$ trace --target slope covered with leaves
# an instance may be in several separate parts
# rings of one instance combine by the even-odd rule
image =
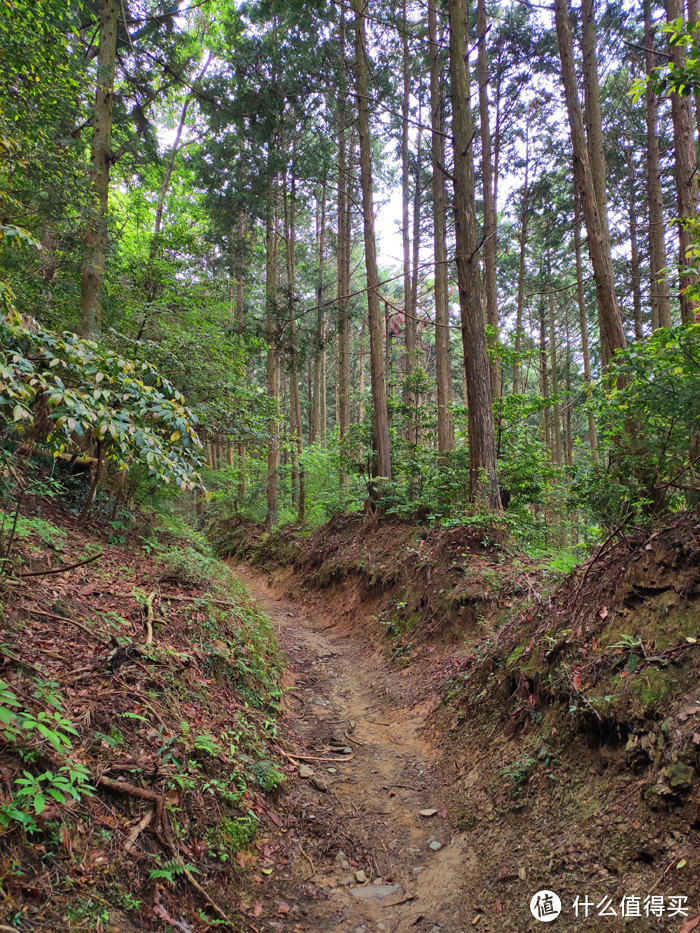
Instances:
[[[195,532],[158,520],[80,526],[71,515],[25,496],[21,512],[3,515],[2,643],[0,647],[0,922],[19,930],[203,930],[226,916],[237,923],[238,905],[250,880],[240,865],[267,861],[256,849],[256,830],[267,821],[272,799],[285,780],[284,766],[275,750],[281,667],[274,637],[265,618]]]

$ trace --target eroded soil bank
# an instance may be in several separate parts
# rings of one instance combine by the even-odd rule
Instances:
[[[304,756],[337,757],[335,749],[351,748],[353,758],[343,763],[295,759],[313,768],[314,776],[297,779],[285,797],[291,818],[285,829],[291,859],[275,884],[290,913],[271,924],[276,930],[347,931],[523,931],[543,928],[530,912],[530,899],[541,888],[560,895],[563,909],[553,928],[569,931],[665,930],[686,933],[699,925],[700,875],[697,775],[694,766],[700,717],[696,652],[698,566],[693,525],[681,524],[602,551],[549,598],[537,602],[492,638],[470,625],[444,639],[417,638],[408,666],[380,623],[385,603],[381,588],[370,587],[354,573],[320,582],[303,567],[266,562],[266,574],[248,564],[237,572],[269,614],[289,657],[296,684],[286,713],[289,747]],[[573,909],[576,898],[592,902],[587,911]],[[362,870],[368,881],[357,883],[354,871]]]

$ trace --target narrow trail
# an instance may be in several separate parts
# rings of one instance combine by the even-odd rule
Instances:
[[[298,753],[321,758],[353,757],[346,761],[308,761],[314,776],[297,782],[287,795],[286,804],[295,819],[288,834],[292,856],[277,878],[277,892],[299,907],[298,928],[291,918],[277,929],[328,933],[377,931],[461,933],[469,928],[469,898],[460,887],[476,857],[450,823],[447,783],[436,764],[440,756],[423,727],[435,700],[425,700],[425,691],[409,671],[388,667],[380,652],[357,633],[341,634],[330,617],[279,596],[258,573],[240,565],[234,571],[268,614],[287,656],[295,682],[285,719]],[[339,744],[352,751],[339,755],[331,750]]]

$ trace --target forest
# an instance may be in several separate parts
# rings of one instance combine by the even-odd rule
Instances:
[[[397,788],[416,784],[404,760],[443,760],[421,749],[421,728],[450,735],[451,761],[482,747],[482,769],[507,789],[513,821],[529,805],[551,840],[541,769],[566,766],[575,780],[574,737],[628,754],[618,773],[648,773],[659,839],[670,807],[683,825],[639,867],[628,853],[604,870],[645,884],[670,860],[681,870],[696,847],[700,696],[697,692],[700,460],[700,10],[697,1],[372,0],[4,0],[0,13],[0,914],[0,930],[315,930],[444,930],[524,929],[531,916],[504,913],[500,896],[484,914],[476,880],[465,908],[456,888],[432,895],[429,876],[388,915],[364,892],[369,879],[397,900],[410,887],[368,854],[376,827],[342,838],[337,819],[308,837],[306,810],[332,791],[314,765],[373,746]],[[354,727],[374,701],[395,726],[427,695],[435,700],[401,753],[372,734],[354,744]],[[323,613],[375,645],[397,679],[386,710],[372,692],[385,671],[324,634]],[[434,786],[417,804],[467,836],[472,816]],[[310,665],[320,665],[315,732],[292,708]],[[315,905],[324,857],[350,880],[327,882],[345,916]],[[355,700],[341,733],[328,716],[341,702],[332,655]],[[630,795],[613,780],[601,792],[615,809]],[[356,763],[373,794],[387,793],[368,765]],[[527,872],[517,865],[504,876],[525,891]],[[493,728],[503,738],[497,752],[482,743]],[[678,910],[684,933],[700,921]],[[352,798],[358,819],[368,799]]]

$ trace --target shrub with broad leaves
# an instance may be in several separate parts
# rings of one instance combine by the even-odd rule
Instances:
[[[116,470],[126,470],[132,465],[145,466],[151,476],[167,484],[174,483],[182,490],[190,490],[201,484],[202,445],[196,430],[197,418],[185,404],[184,398],[149,362],[124,359],[101,344],[70,333],[58,334],[24,322],[15,312],[0,317],[0,419],[0,433],[18,442],[34,442],[45,446],[55,455],[73,455],[97,449],[97,457],[111,462]]]

